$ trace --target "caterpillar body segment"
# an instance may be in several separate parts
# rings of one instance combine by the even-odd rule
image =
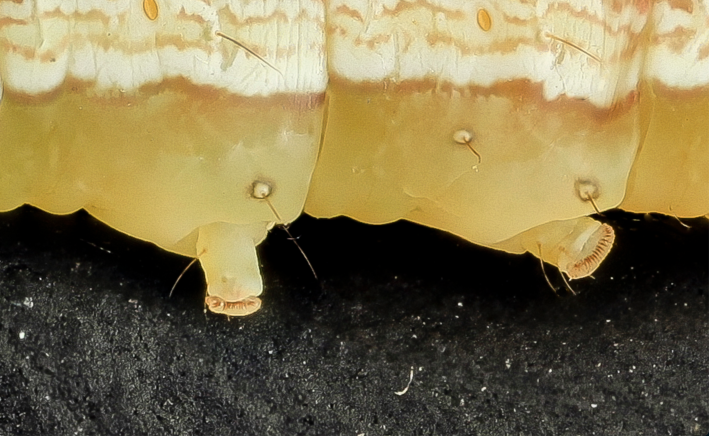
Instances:
[[[180,254],[199,258],[207,279],[207,308],[228,315],[243,315],[256,310],[263,285],[255,249],[274,225],[290,223],[301,214],[319,149],[325,101],[324,10],[322,2],[271,2],[259,9],[242,2],[212,4],[198,1],[174,1],[71,4],[65,1],[59,7],[28,0],[2,4],[0,26],[0,69],[5,91],[0,110],[0,210],[10,210],[27,203],[53,213],[69,213],[83,208],[112,227]],[[243,48],[219,35],[235,35]],[[262,186],[268,186],[267,201]]]
[[[378,9],[357,3],[345,8],[342,1],[328,4],[328,22],[335,31],[328,34],[329,102],[327,129],[305,209],[311,215],[327,217],[344,214],[364,222],[381,223],[404,218],[456,234],[478,244],[517,253],[528,251],[541,257],[574,278],[590,275],[606,256],[614,240],[613,230],[584,216],[617,207],[640,212],[682,210],[682,216],[701,216],[709,207],[709,99],[709,41],[707,4],[695,1],[690,5],[628,1],[549,6],[500,1],[482,11],[476,2],[450,3],[444,10],[432,2],[405,3]],[[460,144],[474,145],[473,153],[484,157],[477,166]]]

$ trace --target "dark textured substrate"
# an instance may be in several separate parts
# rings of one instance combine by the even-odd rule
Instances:
[[[538,260],[529,255],[515,256],[477,247],[446,234],[407,223],[374,227],[346,220],[301,219],[290,227],[320,275],[320,286],[283,230],[275,229],[260,249],[266,288],[260,313],[239,320],[203,313],[203,279],[199,268],[191,268],[168,299],[169,288],[189,260],[114,232],[82,213],[60,218],[27,208],[0,215],[0,434],[101,435],[361,435],[705,435],[709,429],[709,220],[685,220],[690,230],[671,217],[607,213],[602,219],[616,227],[616,247],[593,278],[571,283],[579,296],[566,294],[558,272],[547,266],[548,277],[560,290],[557,298],[545,283]],[[413,366],[413,382],[403,395],[394,394],[406,387]]]

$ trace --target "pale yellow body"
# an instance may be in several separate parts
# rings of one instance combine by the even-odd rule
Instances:
[[[612,207],[687,217],[709,214],[709,6],[702,0],[682,3],[637,1],[557,2],[286,0],[275,1],[129,0],[114,3],[17,1],[0,3],[0,75],[4,88],[0,105],[0,211],[30,204],[56,214],[83,209],[121,231],[201,261],[208,283],[206,302],[210,311],[241,316],[258,310],[263,287],[255,248],[274,225],[290,223],[304,210],[317,217],[346,215],[371,224],[406,219],[452,232],[472,242],[516,253],[530,251],[575,279],[591,274],[611,249],[614,230],[586,216]]]

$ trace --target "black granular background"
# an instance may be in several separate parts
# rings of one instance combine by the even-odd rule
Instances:
[[[682,220],[691,230],[672,217],[611,212],[600,218],[616,228],[616,246],[593,278],[571,282],[578,296],[565,292],[558,271],[547,265],[548,278],[560,289],[558,297],[548,288],[536,257],[510,255],[475,246],[441,232],[404,222],[385,226],[366,226],[346,219],[322,220],[303,217],[289,229],[312,261],[320,280],[319,285],[287,234],[276,228],[259,250],[266,284],[261,312],[247,318],[233,319],[203,313],[204,277],[196,266],[183,276],[171,299],[168,291],[189,260],[112,231],[83,213],[58,218],[27,207],[0,216],[0,435],[353,435],[705,435],[709,430],[709,220]],[[413,380],[405,391],[413,367]]]

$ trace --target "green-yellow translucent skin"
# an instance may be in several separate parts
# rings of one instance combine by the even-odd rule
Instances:
[[[229,315],[246,315],[258,309],[263,286],[255,248],[273,225],[291,222],[301,213],[317,156],[323,118],[321,97],[225,98],[178,84],[169,88],[138,97],[95,100],[68,88],[42,101],[26,101],[6,94],[0,106],[0,151],[0,210],[10,210],[24,204],[30,204],[53,213],[64,214],[83,208],[107,224],[135,237],[150,241],[168,250],[200,259],[207,282],[207,301],[217,300],[230,304],[220,312]],[[255,198],[254,183],[269,187],[268,198]]]
[[[604,210],[618,205],[623,198],[626,182],[641,136],[636,107],[625,108],[619,115],[601,110],[579,111],[574,102],[545,104],[522,95],[514,100],[503,94],[481,95],[439,94],[432,90],[409,92],[401,89],[360,91],[355,87],[333,83],[330,88],[329,118],[323,146],[306,205],[306,212],[318,216],[347,215],[366,222],[381,223],[403,218],[450,231],[476,243],[490,245],[548,221],[569,219],[594,213],[593,205],[575,193],[575,182],[588,180],[598,185],[602,193],[595,202]],[[471,145],[481,156],[481,163],[468,147],[453,140],[454,132],[463,128],[475,135]]]
[[[575,279],[591,273],[595,267],[575,276],[570,268],[594,252],[594,247],[572,247],[573,235],[593,234],[592,230],[601,230],[595,221],[581,218],[595,212],[594,205],[577,190],[577,182],[588,183],[595,188],[594,204],[601,210],[617,207],[636,212],[656,212],[685,217],[703,216],[709,209],[709,89],[691,94],[676,92],[644,82],[626,107],[590,110],[573,101],[546,103],[524,98],[524,88],[464,96],[454,92],[442,95],[431,90],[363,89],[336,83],[330,86],[329,117],[323,145],[306,205],[306,212],[323,218],[343,214],[368,223],[390,222],[402,218],[455,233],[472,242],[515,253],[530,252],[555,265]],[[456,129],[466,129],[475,136],[470,144],[481,157],[480,162],[469,148],[452,140]],[[609,251],[612,238],[606,250],[593,261],[598,265]]]
[[[198,255],[194,244],[181,244],[181,240],[203,225],[221,221],[242,225],[261,223],[264,228],[270,223],[293,220],[300,214],[317,155],[322,119],[322,108],[318,105],[309,107],[291,98],[225,100],[209,96],[187,95],[168,89],[146,98],[117,98],[108,104],[69,91],[43,102],[23,102],[6,95],[0,108],[2,158],[0,162],[0,210],[9,210],[28,203],[53,213],[64,214],[84,208],[100,219],[135,237],[152,241],[167,249],[191,256]],[[252,184],[258,180],[271,183],[273,191],[269,199],[281,216],[277,218],[266,202],[251,197]]]
[[[625,210],[635,212],[654,212],[681,217],[695,217],[705,215],[709,212],[709,88],[692,92],[669,92],[665,89],[644,89],[641,95],[641,124],[646,127],[637,156],[630,175],[625,197],[619,207]]]

